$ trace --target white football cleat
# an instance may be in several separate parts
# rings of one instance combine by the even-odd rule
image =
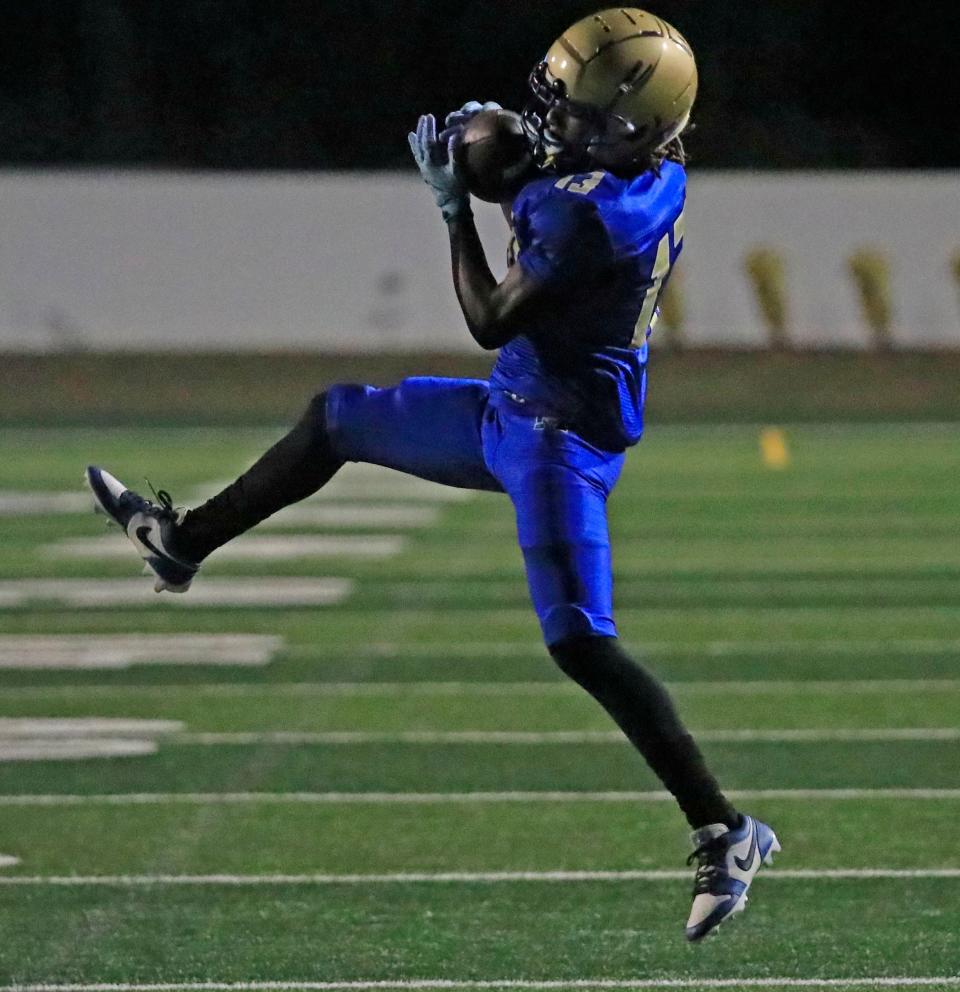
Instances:
[[[127,536],[146,565],[146,569],[156,577],[154,588],[156,592],[167,591],[178,593],[186,592],[199,568],[199,563],[184,560],[173,554],[170,549],[172,534],[183,516],[173,508],[169,494],[162,490],[156,493],[157,505],[127,488],[108,472],[96,466],[89,466],[86,471],[86,480],[93,494],[97,511],[107,515],[123,528]]]
[[[694,850],[688,859],[688,864],[698,861],[693,891],[694,899],[685,932],[688,941],[698,941],[719,926],[721,922],[744,909],[747,902],[747,890],[762,864],[772,864],[773,854],[782,850],[774,831],[766,824],[742,813],[741,825],[733,830],[721,823],[707,825],[691,834]]]

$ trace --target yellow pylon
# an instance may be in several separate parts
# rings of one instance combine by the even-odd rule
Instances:
[[[765,466],[770,469],[781,470],[789,466],[790,462],[790,455],[784,432],[778,428],[769,427],[761,430],[759,440],[762,459]]]

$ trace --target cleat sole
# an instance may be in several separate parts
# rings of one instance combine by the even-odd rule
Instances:
[[[772,866],[774,862],[773,855],[781,852],[782,848],[776,836],[774,835],[771,845],[767,853],[762,860],[763,865]]]
[[[186,593],[189,589],[192,581],[185,584],[177,585],[170,584],[158,577],[153,587],[156,593],[167,592],[178,594]]]

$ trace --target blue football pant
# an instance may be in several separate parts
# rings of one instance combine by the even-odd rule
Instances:
[[[612,568],[605,502],[621,471],[624,455],[600,451],[576,435],[528,414],[522,406],[502,394],[493,401],[486,381],[417,377],[385,389],[355,385],[338,385],[328,391],[326,409],[327,429],[332,450],[339,459],[381,465],[436,482],[463,488],[504,492],[512,499],[531,597],[548,646],[575,635],[616,636],[612,603]]]
[[[372,462],[454,486],[507,492],[513,501],[531,594],[550,652],[559,667],[602,705],[673,795],[695,830],[708,823],[738,824],[738,814],[724,797],[659,680],[625,654],[615,636],[606,501],[622,467],[623,457],[596,450],[577,436],[528,415],[522,407],[502,396],[491,399],[487,382],[417,378],[390,389],[340,385],[314,397],[300,421],[238,479],[198,508],[190,511],[173,534],[182,560],[197,561],[284,506],[309,496],[333,476],[345,460]]]

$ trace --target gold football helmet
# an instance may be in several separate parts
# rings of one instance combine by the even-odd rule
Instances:
[[[627,141],[637,150],[637,158],[654,153],[678,137],[687,125],[697,90],[698,75],[692,49],[683,36],[672,26],[654,14],[635,8],[613,8],[585,17],[568,28],[550,47],[545,57],[531,72],[530,83],[535,99],[525,112],[526,127],[541,161],[552,153],[573,152],[550,134],[548,115],[556,107],[592,121],[590,134],[580,149],[581,154],[599,146]]]

